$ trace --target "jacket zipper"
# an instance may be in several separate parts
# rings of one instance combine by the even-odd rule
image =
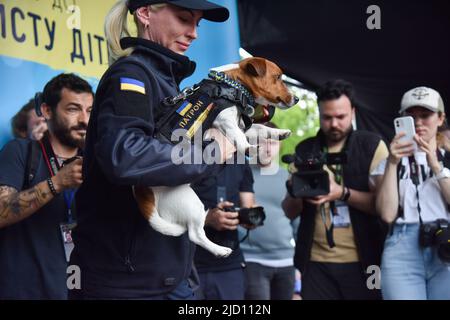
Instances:
[[[125,258],[125,265],[127,266],[128,272],[133,273],[135,270],[134,266],[133,266],[131,261],[130,254],[128,254]]]
[[[129,273],[131,273],[135,272],[135,267],[134,267],[132,262],[131,259],[134,249],[135,245],[136,231],[137,227],[137,222],[135,221],[132,229],[133,229],[131,236],[130,246],[129,246],[127,255],[125,257],[125,264]]]

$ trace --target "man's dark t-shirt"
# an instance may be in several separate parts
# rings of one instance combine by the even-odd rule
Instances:
[[[67,220],[67,211],[63,195],[59,195],[33,214],[18,223],[0,229],[0,299],[67,299],[66,272],[67,264],[59,225]],[[28,148],[30,141],[22,139],[15,139],[4,146],[0,153],[0,185],[12,187],[19,191],[24,187]],[[40,159],[35,176],[29,188],[48,178],[50,174],[41,153],[39,153]]]
[[[190,185],[204,204],[206,209],[214,208],[222,200],[234,203],[235,208],[240,206],[240,192],[253,192],[253,176],[250,168],[248,164],[237,165],[231,164],[225,166],[223,170],[216,176],[211,176]],[[243,255],[239,247],[238,230],[232,230],[218,231],[210,227],[205,227],[205,231],[208,238],[217,244],[232,248],[233,250],[232,254],[226,258],[218,258],[197,245],[194,261],[199,272],[206,272],[225,271],[240,268],[244,260]]]

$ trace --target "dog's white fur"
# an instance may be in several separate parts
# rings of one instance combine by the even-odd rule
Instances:
[[[205,212],[203,204],[189,185],[187,184],[174,187],[151,187],[155,197],[154,209],[149,219],[149,223],[153,229],[165,235],[172,236],[179,236],[188,231],[190,240],[218,257],[226,257],[231,254],[232,249],[215,244],[206,237],[204,230],[204,225],[207,212]],[[257,147],[256,145],[250,145],[248,141],[256,141],[255,137],[267,137],[283,139],[290,135],[290,130],[277,129],[271,128],[258,124],[254,124],[245,134],[242,129],[241,119],[237,106],[227,108],[220,113],[213,123],[212,127],[217,129],[224,133],[230,141],[234,143],[238,152],[244,153]],[[214,69],[220,71],[225,71],[230,69],[239,68],[239,65],[233,64]],[[275,106],[283,109],[288,108],[295,103],[293,98],[289,105],[280,104]]]

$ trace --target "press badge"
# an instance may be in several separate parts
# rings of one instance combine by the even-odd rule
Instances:
[[[349,227],[351,223],[350,220],[349,209],[346,203],[341,201],[335,201],[335,205],[336,211],[334,212],[333,219],[333,223],[335,228],[344,228]]]
[[[74,247],[73,241],[72,238],[72,230],[76,227],[76,223],[61,223],[60,225],[60,229],[62,237],[64,248],[67,263],[68,261],[69,263],[70,255]]]

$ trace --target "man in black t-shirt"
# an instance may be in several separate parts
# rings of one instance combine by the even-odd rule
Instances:
[[[43,102],[40,109],[48,124],[48,133],[38,142],[22,139],[15,139],[6,144],[0,152],[0,299],[67,299],[66,271],[71,245],[70,231],[75,225],[76,219],[73,204],[75,189],[82,183],[81,174],[82,159],[79,153],[84,145],[86,130],[93,102],[93,94],[91,86],[84,80],[72,74],[61,74],[52,79],[45,87],[42,96]]]
[[[239,247],[239,242],[237,228],[239,224],[238,213],[233,211],[224,211],[225,208],[248,207],[254,207],[253,177],[249,164],[227,164],[219,175],[206,178],[191,185],[204,204],[206,209],[209,209],[205,222],[205,231],[208,238],[212,241],[220,245],[233,248],[232,254],[226,258],[218,258],[202,248],[197,246],[194,260],[200,279],[200,287],[206,300],[243,300],[245,288],[243,269],[245,265],[243,255]]]

